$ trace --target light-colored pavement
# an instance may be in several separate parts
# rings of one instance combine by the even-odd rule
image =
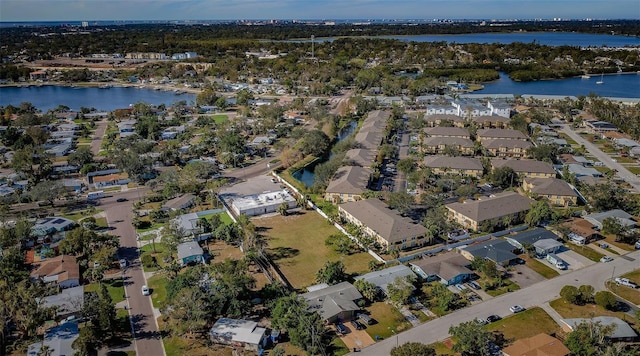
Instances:
[[[134,345],[137,355],[143,355],[164,356],[165,352],[157,324],[156,315],[149,296],[142,296],[141,287],[147,284],[140,262],[135,230],[132,225],[132,204],[143,191],[133,189],[120,193],[116,193],[112,196],[101,199],[101,208],[105,210],[109,226],[113,229],[109,232],[120,237],[120,244],[119,257],[128,260],[128,267],[124,270],[125,290],[129,313],[134,331]],[[116,202],[116,198],[125,198],[129,200],[121,203]]]
[[[588,152],[610,169],[617,170],[617,175],[632,186],[636,192],[640,193],[640,179],[628,170],[621,164],[615,161],[607,154],[601,151],[597,146],[581,136],[570,127],[570,125],[563,125],[561,131],[579,144],[584,146]]]
[[[397,342],[399,345],[409,342],[418,342],[429,344],[449,338],[448,327],[478,318],[485,318],[493,313],[502,316],[510,315],[509,306],[518,304],[528,308],[542,305],[552,300],[559,298],[559,293],[562,287],[566,285],[580,286],[585,284],[594,286],[596,290],[604,290],[604,282],[613,276],[618,276],[636,269],[640,268],[640,251],[636,251],[629,254],[624,258],[618,258],[608,263],[595,263],[580,270],[538,283],[530,287],[521,289],[463,309],[434,320],[425,323],[397,335],[397,340],[393,338],[383,340],[362,350],[362,354],[371,355],[388,355]]]
[[[547,280],[542,276],[525,265],[516,265],[510,273],[509,279],[516,283],[521,288],[525,288],[537,283]]]
[[[90,146],[91,152],[95,155],[93,156],[98,155],[98,154],[100,150],[103,139],[106,129],[108,122],[106,121],[99,121],[97,122],[96,123],[96,131],[94,132],[92,140]]]
[[[575,271],[583,268],[590,265],[594,264],[595,262],[572,250],[567,249],[563,251],[555,254],[566,262],[567,268],[570,271]],[[589,249],[589,247],[583,246],[580,248]]]

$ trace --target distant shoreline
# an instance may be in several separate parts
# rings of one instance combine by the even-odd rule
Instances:
[[[26,82],[22,83],[10,83],[0,84],[0,87],[34,87],[51,86],[64,87],[87,88],[101,88],[108,89],[112,87],[131,88],[137,88],[150,90],[173,91],[179,91],[191,94],[198,94],[202,92],[202,89],[196,88],[190,88],[172,85],[162,84],[151,84],[129,83],[90,82],[79,82],[75,83],[61,82]]]

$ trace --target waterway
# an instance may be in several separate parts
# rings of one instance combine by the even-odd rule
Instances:
[[[60,105],[64,105],[73,110],[79,111],[81,107],[94,108],[101,111],[111,111],[121,108],[127,108],[132,104],[141,102],[152,105],[164,104],[169,106],[179,101],[185,101],[189,104],[195,101],[197,95],[193,94],[131,87],[112,87],[108,88],[88,87],[76,87],[45,85],[41,86],[17,87],[0,87],[0,107],[9,105],[18,106],[23,102],[29,102],[43,112],[56,108]]]
[[[314,161],[303,168],[293,173],[293,177],[302,182],[307,187],[313,186],[315,177],[314,172],[316,165],[326,161],[331,158],[332,154],[331,152],[326,158]],[[357,126],[357,122],[354,121],[340,131],[336,138],[336,143],[341,141],[345,139],[351,135],[355,130]]]

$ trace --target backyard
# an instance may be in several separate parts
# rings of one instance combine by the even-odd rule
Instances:
[[[316,273],[328,261],[335,261],[340,260],[344,263],[347,274],[360,274],[368,271],[369,261],[373,260],[371,256],[364,252],[360,252],[349,255],[342,255],[325,245],[325,240],[329,235],[340,234],[339,230],[318,214],[312,211],[301,211],[300,213],[287,216],[273,216],[254,219],[253,223],[264,238],[268,246],[268,253],[292,286],[297,289],[302,290],[306,287],[316,284]]]

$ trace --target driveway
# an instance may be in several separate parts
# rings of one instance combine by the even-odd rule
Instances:
[[[537,283],[547,280],[543,276],[534,271],[525,265],[515,265],[512,272],[510,274],[509,279],[511,280],[520,286],[520,288],[525,288]]]
[[[344,323],[345,327],[347,327],[349,331],[344,335],[340,336],[340,338],[345,344],[350,351],[355,349],[359,350],[375,343],[372,337],[364,330],[357,330],[349,323]]]
[[[595,263],[595,262],[587,258],[572,250],[566,250],[555,254],[562,259],[567,263],[567,269],[571,271],[575,271],[591,265]],[[585,246],[584,246],[584,248],[590,248]]]
[[[96,123],[96,129],[93,135],[92,141],[90,145],[91,151],[94,155],[98,155],[98,153],[99,153],[108,122],[106,121],[99,121],[97,122]]]

